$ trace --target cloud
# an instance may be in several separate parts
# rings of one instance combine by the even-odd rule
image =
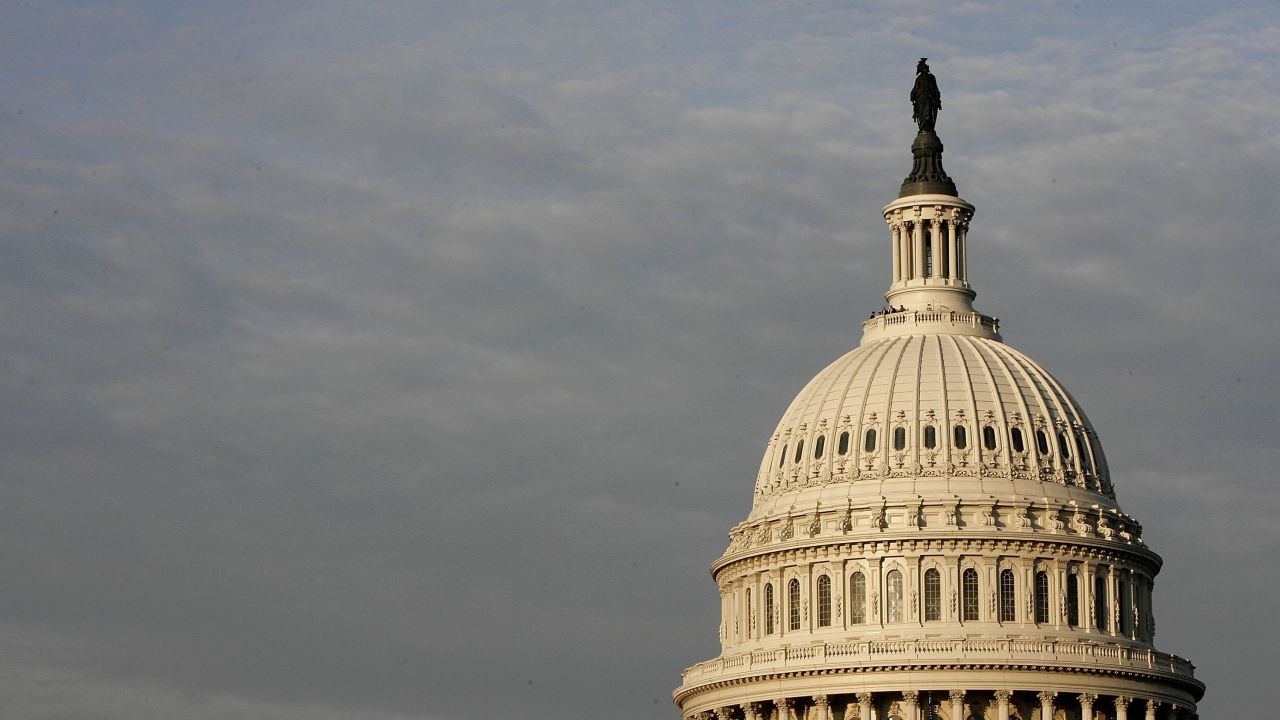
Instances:
[[[857,342],[857,322],[882,301],[889,252],[879,212],[909,168],[907,88],[914,54],[937,42],[948,169],[977,209],[972,252],[979,307],[1001,316],[1008,340],[1051,367],[1091,413],[1116,472],[1119,497],[1168,560],[1159,595],[1162,645],[1211,669],[1241,664],[1193,620],[1211,607],[1198,568],[1241,577],[1254,561],[1232,548],[1275,546],[1265,524],[1273,341],[1261,332],[1276,294],[1270,208],[1275,140],[1274,32],[1237,13],[1046,17],[974,2],[931,27],[969,31],[984,42],[963,48],[889,10],[760,5],[755,11],[646,7],[468,8],[406,4],[366,8],[115,9],[110,33],[96,34],[98,17],[33,10],[14,25],[33,28],[2,50],[26,75],[0,123],[0,238],[7,260],[0,268],[6,477],[0,488],[4,635],[21,643],[4,693],[15,717],[121,716],[458,718],[665,714],[680,667],[715,653],[716,597],[704,571],[747,508],[758,455],[784,404],[816,371]],[[1260,712],[1263,698],[1221,670],[1202,710],[1225,698]],[[1252,622],[1256,603],[1241,595],[1228,622]],[[47,37],[92,39],[59,57]]]

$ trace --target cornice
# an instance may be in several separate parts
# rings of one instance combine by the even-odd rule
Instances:
[[[872,556],[933,554],[950,555],[1000,555],[1068,560],[1089,560],[1107,563],[1125,563],[1152,577],[1158,573],[1162,562],[1159,556],[1147,549],[1111,543],[1063,538],[1047,538],[1030,535],[1019,536],[1005,535],[958,534],[947,536],[889,536],[873,538],[832,539],[820,542],[799,541],[786,545],[725,555],[710,566],[710,572],[718,583],[726,572],[762,570],[785,565],[841,560]]]
[[[877,665],[811,668],[757,673],[690,685],[682,685],[673,692],[673,702],[682,707],[689,698],[713,690],[783,680],[789,678],[873,674],[920,671],[962,671],[1049,672],[1066,674],[1124,678],[1144,682],[1166,683],[1189,693],[1198,703],[1205,691],[1205,684],[1193,677],[1154,669],[1145,669],[1063,665],[1055,662],[1009,661],[983,662],[901,662]],[[956,678],[951,680],[952,684],[964,684],[963,680]]]

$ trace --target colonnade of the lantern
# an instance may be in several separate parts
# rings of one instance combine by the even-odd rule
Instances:
[[[931,285],[968,287],[967,270],[967,233],[971,209],[952,205],[917,206],[903,208],[899,207],[886,214],[892,237],[893,289]]]
[[[1183,706],[1156,699],[1133,696],[1017,689],[971,690],[952,688],[935,690],[910,689],[888,692],[859,692],[840,695],[821,694],[799,697],[782,697],[719,707],[689,714],[686,720],[965,720],[969,718],[988,720],[1052,720],[1057,717],[1072,720],[1129,720],[1131,709],[1136,720],[1199,720],[1194,706]]]

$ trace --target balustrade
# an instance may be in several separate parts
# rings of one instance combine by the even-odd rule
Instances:
[[[769,649],[758,649],[701,662],[686,669],[683,676],[685,684],[697,679],[738,674],[765,667],[809,667],[829,664],[834,661],[841,665],[870,664],[916,659],[936,662],[951,659],[979,659],[993,661],[1003,657],[1012,660],[1042,660],[1061,664],[1083,666],[1100,665],[1144,669],[1194,678],[1194,666],[1183,658],[1155,651],[1093,641],[1033,640],[959,638],[955,639],[934,639],[874,640],[858,642],[820,642]]]

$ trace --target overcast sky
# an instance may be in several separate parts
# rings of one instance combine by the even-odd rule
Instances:
[[[917,58],[928,55],[944,95],[938,128],[959,193],[978,207],[971,231],[971,274],[981,310],[1001,318],[1006,340],[1046,365],[1080,400],[1104,441],[1120,501],[1167,563],[1156,584],[1157,646],[1192,659],[1209,687],[1200,715],[1258,717],[1273,710],[1280,583],[1277,424],[1280,285],[1280,6],[1274,0],[1212,10],[1209,3],[457,2],[39,2],[0,8],[0,714],[12,719],[377,720],[676,718],[669,696],[683,667],[717,654],[718,594],[706,571],[748,509],[763,444],[790,400],[812,375],[859,341],[861,319],[881,304],[889,279],[889,237],[879,212],[910,169],[911,87]]]

